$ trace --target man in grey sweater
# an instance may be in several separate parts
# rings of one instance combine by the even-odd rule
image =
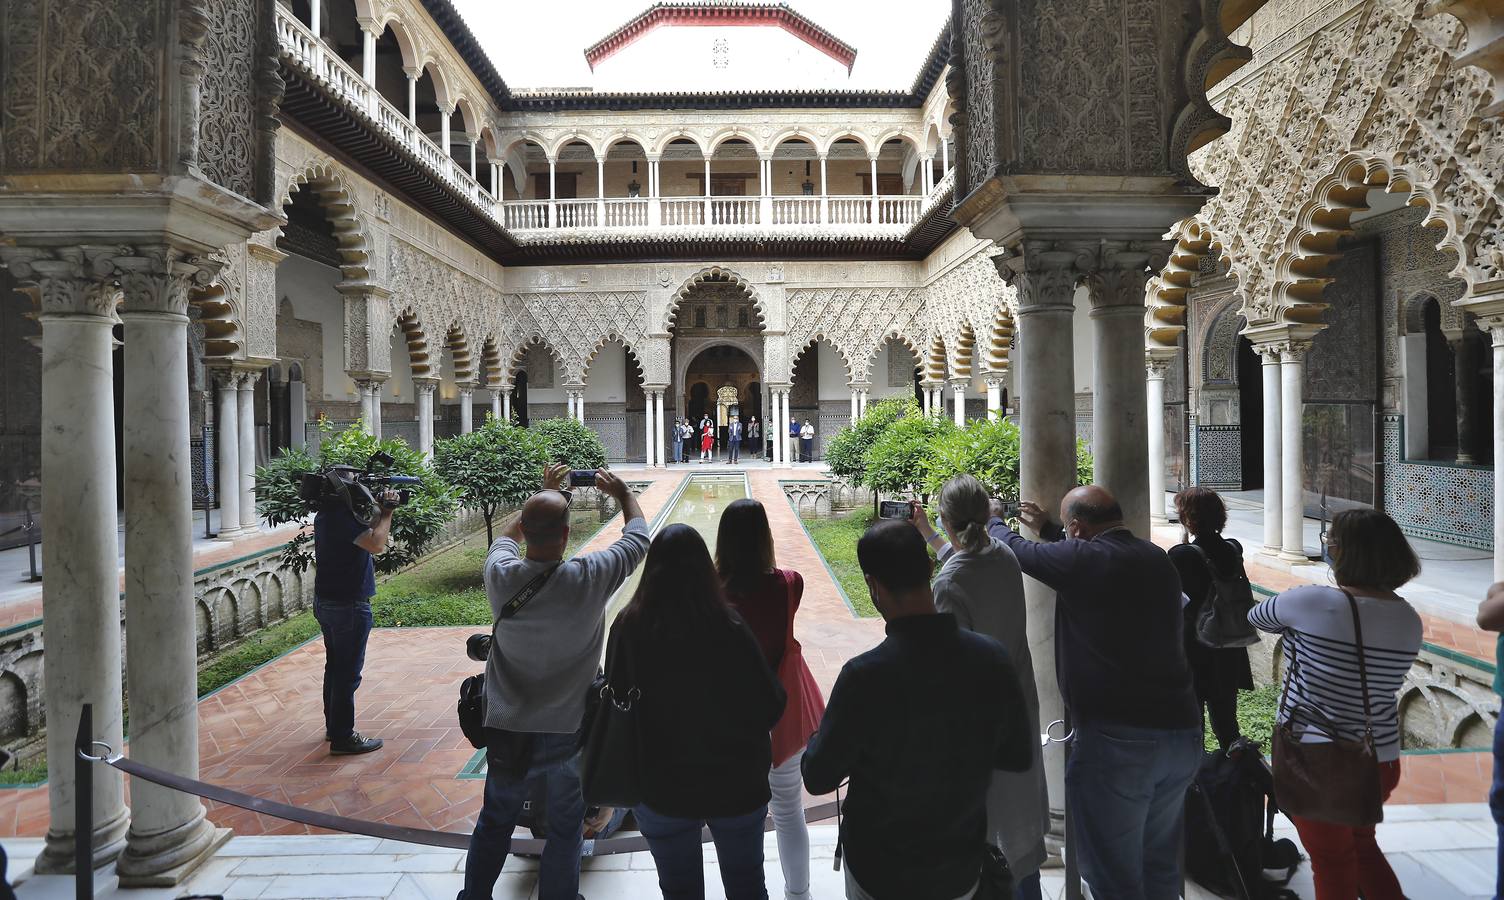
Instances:
[[[471,839],[460,900],[490,898],[504,863],[530,779],[542,779],[546,785],[546,847],[540,864],[540,900],[576,900],[578,889],[584,808],[577,762],[578,735],[585,709],[585,695],[601,660],[607,602],[646,555],[650,541],[647,526],[635,496],[619,478],[604,470],[597,473],[596,487],[619,501],[625,523],[621,538],[604,550],[563,560],[569,537],[569,492],[562,489],[568,466],[549,467],[543,485],[503,527],[487,558],[483,575],[489,603],[498,621],[486,668],[487,779],[483,805]]]

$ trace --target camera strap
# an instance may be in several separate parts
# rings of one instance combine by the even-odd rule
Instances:
[[[552,575],[562,563],[556,563],[545,571],[541,572],[527,583],[502,607],[497,616],[498,621],[504,619],[512,617],[537,595],[543,588]]]

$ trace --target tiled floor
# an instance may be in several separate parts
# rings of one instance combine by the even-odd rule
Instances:
[[[439,850],[361,838],[330,836],[300,837],[236,837],[186,884],[175,889],[118,891],[106,872],[101,877],[97,896],[127,900],[167,900],[194,893],[223,895],[228,900],[257,897],[263,900],[373,898],[396,900],[451,900],[463,886],[463,852]],[[1493,896],[1496,855],[1495,830],[1485,805],[1390,807],[1377,836],[1407,895],[1418,900],[1471,900]],[[660,897],[650,854],[642,853],[586,859],[583,864],[581,892],[592,900],[644,900]],[[16,865],[20,900],[61,900],[74,896],[71,878],[27,876],[41,842],[33,839],[7,839],[5,845]],[[831,824],[811,827],[811,875],[813,896],[825,900],[842,897],[841,876],[832,869],[835,829]],[[516,900],[536,897],[535,863],[510,858],[492,897]],[[765,868],[770,897],[781,897],[782,877],[776,841],[770,833],[765,840]],[[724,898],[712,846],[705,849],[707,899]],[[1044,872],[1044,896],[1056,900],[1063,894],[1063,870]],[[1308,865],[1303,865],[1290,884],[1300,898],[1314,897]],[[1195,885],[1188,885],[1186,898],[1212,897]],[[1282,818],[1276,829],[1280,837],[1297,837]]]

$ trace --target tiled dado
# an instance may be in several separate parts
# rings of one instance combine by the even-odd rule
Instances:
[[[1384,415],[1383,430],[1385,469],[1385,508],[1406,533],[1416,537],[1488,550],[1493,550],[1494,472],[1492,468],[1403,460],[1403,415]]]
[[[1230,489],[1242,489],[1242,448],[1241,427],[1236,425],[1210,425],[1196,427],[1195,454],[1195,483],[1213,488]]]

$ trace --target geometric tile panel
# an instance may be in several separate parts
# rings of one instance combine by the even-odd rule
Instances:
[[[1241,427],[1234,425],[1219,425],[1215,426],[1198,426],[1197,431],[1196,454],[1196,483],[1205,486],[1238,489],[1242,488]]]
[[[1385,491],[1386,511],[1406,533],[1421,538],[1489,550],[1493,549],[1493,529],[1494,473],[1491,468],[1450,465],[1443,463],[1402,461],[1402,416],[1387,415],[1383,424],[1386,463]]]

